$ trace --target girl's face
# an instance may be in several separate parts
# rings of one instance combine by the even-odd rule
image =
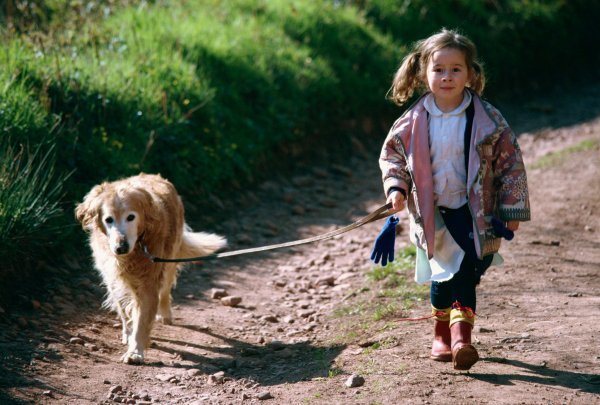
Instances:
[[[462,51],[454,48],[443,48],[433,53],[428,63],[426,75],[428,87],[433,94],[437,107],[444,112],[449,112],[459,106],[463,99],[463,91],[469,79],[469,73],[464,54]]]

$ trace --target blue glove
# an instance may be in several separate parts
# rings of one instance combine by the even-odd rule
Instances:
[[[386,266],[388,262],[394,261],[394,253],[396,230],[396,226],[400,219],[391,215],[387,220],[375,241],[371,255],[371,260],[378,264],[380,258],[382,266]]]
[[[507,240],[509,241],[513,239],[514,237],[514,232],[508,229],[504,224],[504,222],[499,219],[495,217],[492,217],[491,223],[492,223],[493,230],[497,237],[502,237]]]

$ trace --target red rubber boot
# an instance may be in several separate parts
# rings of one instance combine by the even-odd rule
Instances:
[[[479,359],[477,351],[471,343],[471,334],[473,326],[467,322],[460,321],[452,324],[450,328],[451,336],[451,348],[453,367],[457,370],[469,370]]]
[[[448,362],[452,361],[451,340],[451,336],[449,324],[449,320],[443,321],[435,319],[434,322],[434,338],[433,340],[430,358],[433,360],[443,362]]]

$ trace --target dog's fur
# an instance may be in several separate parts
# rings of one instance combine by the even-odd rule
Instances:
[[[122,358],[123,362],[131,364],[143,363],[144,351],[149,345],[151,328],[155,317],[166,324],[172,324],[171,301],[171,289],[175,285],[179,265],[175,263],[153,263],[144,254],[140,244],[144,244],[152,255],[168,258],[194,257],[211,254],[226,245],[225,239],[218,235],[199,232],[194,234],[185,224],[183,204],[173,185],[159,175],[142,174],[113,182],[106,182],[92,188],[75,210],[76,217],[90,236],[89,240],[95,264],[101,275],[108,291],[105,305],[118,313],[122,321],[123,343],[129,346]]]

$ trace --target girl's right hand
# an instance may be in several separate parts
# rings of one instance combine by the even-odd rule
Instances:
[[[388,197],[386,202],[388,203],[392,202],[392,209],[395,213],[396,212],[403,210],[405,206],[405,199],[402,193],[398,191],[393,191]]]

